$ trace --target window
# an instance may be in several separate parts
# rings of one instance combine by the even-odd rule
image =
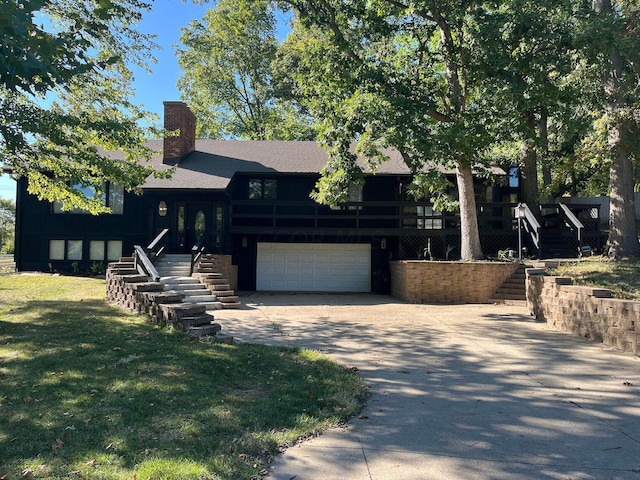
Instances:
[[[352,185],[349,190],[348,202],[363,202],[363,185]],[[349,205],[348,208],[350,210],[361,210],[363,205]]]
[[[103,186],[103,192],[98,194],[90,187],[78,184],[73,186],[75,190],[83,192],[87,197],[91,198],[100,197],[104,205],[111,208],[113,214],[119,215],[123,214],[124,198],[124,187],[119,185],[115,185],[108,182]],[[53,213],[61,213],[84,214],[88,213],[86,210],[76,209],[66,212],[62,211],[62,203],[58,202],[54,202],[53,207]]]
[[[103,261],[105,256],[105,242],[101,240],[97,241],[92,240],[90,243],[90,260],[99,261]]]
[[[277,180],[273,179],[249,179],[249,199],[277,199]]]
[[[442,214],[440,211],[428,205],[417,205],[415,206],[407,206],[403,207],[403,214],[406,216],[403,219],[403,228],[418,229],[440,229],[444,228],[443,220],[441,216]],[[405,215],[411,215],[408,217]]]
[[[107,242],[107,260],[112,261],[119,260],[122,256],[122,240],[111,240]]]
[[[363,185],[352,185],[349,189],[348,195],[347,202],[363,202]],[[347,208],[349,210],[362,210],[362,205],[349,205],[345,207],[344,205],[331,206],[331,210],[338,210]]]
[[[49,245],[49,259],[54,260],[82,260],[83,250],[83,240],[50,240]]]
[[[49,245],[49,259],[54,260],[64,260],[65,256],[65,240],[50,240]]]

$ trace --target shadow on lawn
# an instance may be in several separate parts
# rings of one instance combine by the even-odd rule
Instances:
[[[0,453],[0,476],[18,472],[27,462],[90,470],[107,461],[120,468],[130,469],[152,457],[169,458],[199,462],[221,478],[233,478],[241,464],[251,463],[267,449],[273,452],[278,446],[267,436],[297,425],[303,411],[309,416],[335,414],[333,404],[323,404],[319,398],[326,397],[323,370],[340,368],[323,360],[315,361],[312,366],[301,358],[299,351],[246,345],[202,345],[183,335],[150,326],[145,319],[108,307],[100,300],[74,302],[32,302],[11,311],[11,321],[0,321],[0,372]]]

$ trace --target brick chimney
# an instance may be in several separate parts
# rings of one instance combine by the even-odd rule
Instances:
[[[164,137],[163,150],[163,163],[173,165],[180,162],[184,157],[195,149],[195,136],[196,120],[195,116],[185,103],[177,101],[164,101],[164,130],[171,131],[179,130],[178,136],[168,137]]]

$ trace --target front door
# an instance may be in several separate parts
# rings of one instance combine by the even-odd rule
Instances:
[[[186,204],[184,223],[184,252],[190,252],[192,248],[205,233],[208,235],[208,250],[212,252],[217,252],[222,248],[223,212],[223,207],[221,203],[217,202],[194,202]]]

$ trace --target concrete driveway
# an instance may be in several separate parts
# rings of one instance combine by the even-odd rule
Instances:
[[[238,341],[319,349],[347,367],[357,367],[372,391],[362,417],[352,419],[347,427],[333,429],[319,437],[287,450],[274,461],[269,480],[508,479],[640,479],[640,358],[590,343],[579,337],[557,332],[531,318],[525,308],[495,305],[459,305],[453,306],[405,304],[389,296],[361,295],[252,294],[242,296],[243,309],[220,311],[216,317],[225,332],[233,335]]]

